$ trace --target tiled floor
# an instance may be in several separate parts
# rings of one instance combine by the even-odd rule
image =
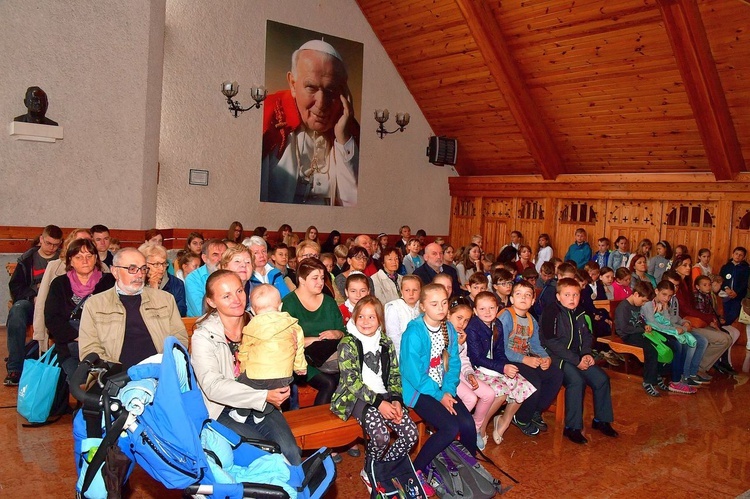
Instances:
[[[646,396],[638,380],[618,377],[612,379],[616,426],[622,435],[615,441],[587,428],[585,432],[591,443],[585,446],[575,445],[562,437],[562,429],[554,425],[552,414],[545,415],[551,426],[548,433],[535,438],[526,437],[513,427],[508,430],[505,441],[499,447],[490,441],[485,452],[500,466],[519,481],[505,496],[512,498],[537,497],[563,497],[628,498],[638,497],[671,498],[735,497],[750,489],[750,386],[746,373],[731,379],[717,375],[710,386],[691,396],[668,394],[658,399]],[[50,426],[30,429],[21,427],[22,420],[14,409],[16,388],[0,387],[0,437],[5,457],[0,463],[0,497],[54,498],[74,496],[75,473],[72,452],[70,416]],[[327,497],[363,498],[368,496],[358,476],[364,459],[346,456],[338,469],[336,484]],[[131,479],[132,498],[178,498],[181,494],[167,491],[138,468]],[[734,365],[739,368],[746,359],[745,347],[735,347]],[[0,327],[0,355],[5,355],[5,329]],[[591,400],[588,396],[586,414],[591,417]],[[512,483],[507,478],[501,477],[505,485]]]

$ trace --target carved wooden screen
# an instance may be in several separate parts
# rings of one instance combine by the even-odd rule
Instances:
[[[546,224],[547,220],[550,218],[547,211],[548,201],[547,197],[540,200],[524,199],[520,199],[516,214],[515,225],[511,230],[517,230],[521,232],[524,237],[523,242],[532,247],[535,252],[537,247],[538,236],[548,230]]]
[[[630,242],[630,250],[635,251],[639,242],[644,239],[650,239],[653,245],[659,240],[662,203],[655,201],[630,201],[610,200],[607,204],[607,211],[605,232],[612,243],[612,249],[614,249],[614,241],[621,235],[627,237]]]
[[[602,213],[606,202],[602,200],[560,200],[558,204],[557,223],[555,234],[554,248],[554,255],[563,258],[568,248],[575,241],[575,232],[579,227],[586,230],[589,243],[595,248],[595,242],[604,232],[604,220]]]
[[[496,198],[484,198],[482,210],[482,225],[483,249],[485,253],[492,253],[496,258],[499,251],[509,240],[510,231],[515,229],[509,228],[509,222],[513,216],[514,206],[514,199]]]
[[[738,246],[742,246],[746,248],[750,248],[750,203],[746,202],[735,202],[733,208],[733,212],[731,230],[731,247],[729,251]],[[719,259],[714,258],[715,264],[726,260],[725,255],[721,255]]]
[[[673,247],[680,244],[686,245],[691,255],[697,259],[698,248],[712,248],[716,230],[715,217],[716,203],[667,202],[664,211],[664,223],[663,238],[670,242]]]
[[[481,216],[477,207],[480,198],[464,197],[452,197],[452,212],[450,230],[450,243],[457,249],[462,246],[466,245],[470,242],[472,235],[480,233]]]

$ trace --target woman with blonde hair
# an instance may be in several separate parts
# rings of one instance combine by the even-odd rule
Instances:
[[[258,390],[236,381],[235,372],[239,372],[240,364],[234,352],[238,351],[242,336],[242,330],[251,319],[246,312],[246,297],[242,283],[236,273],[228,270],[218,270],[209,276],[206,285],[206,300],[208,311],[197,323],[192,339],[191,362],[210,417],[217,420],[243,437],[273,441],[279,444],[282,454],[293,465],[301,464],[301,452],[280,410],[273,410],[257,423],[252,416],[239,423],[236,409],[250,409],[262,411],[269,405],[277,409],[289,397],[290,389],[286,387],[269,390]]]
[[[251,306],[249,297],[252,289],[257,285],[249,280],[251,276],[254,268],[254,259],[251,252],[247,246],[240,244],[236,246],[225,250],[219,262],[219,269],[229,270],[235,273],[240,279],[244,287],[247,297],[247,305],[246,310],[249,311]]]
[[[164,246],[146,243],[137,248],[146,257],[147,272],[145,276],[147,280],[146,285],[152,288],[168,292],[174,297],[176,303],[181,317],[187,317],[187,307],[185,289],[184,283],[175,276],[171,275],[166,271],[168,265],[167,252]]]

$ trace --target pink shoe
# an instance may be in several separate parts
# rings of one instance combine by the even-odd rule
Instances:
[[[416,474],[419,479],[423,489],[427,497],[433,497],[436,493],[434,488],[430,484],[424,474],[421,470],[416,470]]]
[[[695,394],[697,391],[697,389],[686,384],[681,382],[680,383],[670,382],[667,389],[671,392],[685,394]]]

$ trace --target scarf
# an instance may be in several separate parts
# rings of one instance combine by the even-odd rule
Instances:
[[[382,368],[380,361],[381,351],[380,339],[381,341],[381,327],[371,336],[366,336],[358,331],[353,321],[349,321],[346,326],[347,332],[362,343],[363,352],[362,377],[363,383],[376,393],[386,393],[387,390],[383,382],[381,370]]]
[[[84,298],[90,295],[93,291],[96,285],[100,280],[102,276],[102,272],[98,269],[95,268],[89,277],[89,279],[86,284],[81,283],[75,270],[68,271],[67,274],[74,295],[80,298]]]

